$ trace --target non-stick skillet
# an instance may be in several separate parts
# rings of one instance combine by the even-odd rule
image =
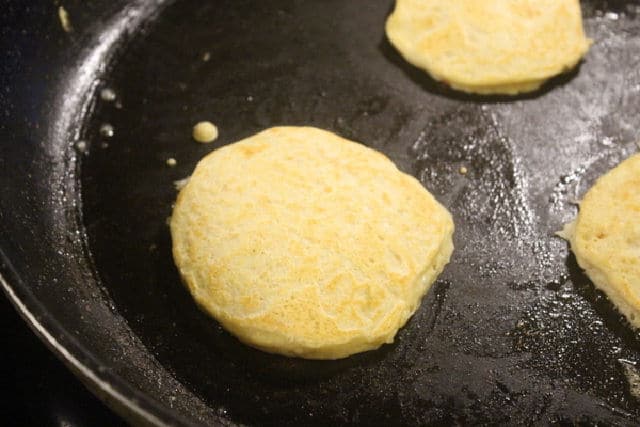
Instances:
[[[583,3],[586,29],[595,42],[580,69],[551,82],[536,94],[515,98],[473,98],[450,91],[402,61],[385,39],[382,28],[393,1],[364,0],[208,0],[156,1],[4,0],[0,17],[0,236],[2,288],[34,331],[90,388],[131,421],[154,424],[365,425],[598,423],[632,425],[640,418],[640,400],[630,385],[640,359],[640,338],[580,271],[564,243],[552,234],[577,213],[575,203],[595,178],[636,150],[640,136],[640,2],[592,1]],[[339,361],[313,362],[270,355],[242,346],[195,306],[180,282],[172,261],[166,221],[176,194],[173,182],[189,175],[198,159],[216,147],[277,124],[316,125],[369,145],[391,157],[401,169],[418,177],[453,212],[457,226],[453,260],[392,346]],[[191,142],[190,127],[203,118],[217,123],[222,137],[212,146]],[[60,6],[68,13],[67,31],[60,25]],[[167,158],[176,158],[176,167],[166,166]]]

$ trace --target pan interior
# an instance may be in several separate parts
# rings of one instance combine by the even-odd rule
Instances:
[[[597,176],[636,150],[640,134],[640,12],[633,2],[583,3],[587,33],[595,42],[580,70],[552,81],[536,94],[518,98],[484,98],[461,95],[444,88],[404,62],[383,37],[384,22],[392,4],[386,1],[224,0],[213,2],[182,0],[166,8],[153,25],[133,38],[117,55],[95,91],[93,105],[79,137],[85,144],[79,155],[81,210],[94,275],[119,314],[159,364],[148,372],[163,371],[185,386],[192,395],[160,396],[165,405],[190,408],[189,398],[207,403],[215,415],[238,423],[292,425],[386,424],[411,425],[446,422],[497,423],[513,420],[552,421],[630,422],[640,416],[640,403],[630,390],[628,372],[640,358],[639,338],[579,270],[565,243],[552,235],[576,214],[575,203]],[[388,155],[403,171],[415,175],[453,213],[456,224],[455,250],[452,261],[393,345],[341,361],[313,362],[270,355],[243,346],[197,309],[180,281],[171,257],[171,242],[166,222],[176,195],[174,181],[187,177],[199,159],[214,149],[275,125],[313,125],[362,142]],[[204,119],[216,123],[221,137],[211,146],[191,141],[191,126]]]

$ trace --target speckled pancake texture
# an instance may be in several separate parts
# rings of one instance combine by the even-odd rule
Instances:
[[[575,67],[588,50],[590,42],[584,35],[579,0],[397,0],[394,11],[386,22],[386,32],[390,41],[408,62],[428,72],[434,79],[445,82],[454,88],[462,91],[483,94],[514,94],[536,90],[548,79]]]
[[[576,221],[566,227],[562,234],[570,240],[572,249],[580,266],[584,269],[595,285],[603,291],[635,328],[640,328],[640,153],[628,159],[599,179],[586,195],[580,205],[580,211]]]
[[[216,150],[200,161],[186,186],[180,191],[171,220],[174,259],[186,284],[197,303],[244,343],[269,352],[314,359],[336,359],[391,343],[396,333],[416,310],[422,298],[448,261],[452,251],[453,222],[450,215],[416,179],[399,171],[389,159],[373,150],[325,131],[309,127],[277,127]]]

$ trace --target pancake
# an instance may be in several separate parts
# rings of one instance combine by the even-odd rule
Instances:
[[[601,289],[635,328],[640,328],[640,153],[628,159],[599,179],[587,193],[580,205],[580,211],[577,219],[563,229],[562,236],[568,239],[578,262],[596,286]]]
[[[386,32],[389,40],[409,63],[425,70],[436,80],[445,82],[455,89],[478,94],[514,94],[537,90],[547,79],[574,68],[587,51],[590,44],[583,31],[580,6],[578,0],[396,0],[395,9],[386,22]]]
[[[422,298],[450,258],[452,251],[453,222],[451,216],[416,179],[399,171],[389,159],[374,150],[319,129],[308,127],[276,127],[214,151],[199,162],[193,174],[178,196],[171,220],[174,259],[184,281],[197,303],[244,343],[269,352],[312,359],[336,359],[391,343],[396,333],[416,310]]]

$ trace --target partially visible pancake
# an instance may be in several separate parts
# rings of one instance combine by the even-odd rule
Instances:
[[[243,342],[269,352],[315,359],[336,359],[392,342],[397,331],[417,309],[422,298],[451,257],[453,223],[450,215],[416,179],[399,171],[390,160],[378,152],[325,131],[309,127],[277,127],[216,150],[200,161],[188,182],[179,194],[171,220],[174,258],[184,280],[196,302]]]
[[[596,286],[602,290],[634,327],[640,328],[640,153],[628,159],[599,179],[586,195],[580,205],[580,211],[576,221],[566,226],[562,233],[563,237],[568,238],[579,265],[583,268]]]
[[[514,94],[536,90],[549,78],[574,68],[587,51],[590,44],[583,31],[580,6],[578,0],[396,0],[395,10],[387,20],[386,31],[388,38],[408,62],[427,71],[434,79],[448,83],[452,87],[462,91],[483,94]]]

